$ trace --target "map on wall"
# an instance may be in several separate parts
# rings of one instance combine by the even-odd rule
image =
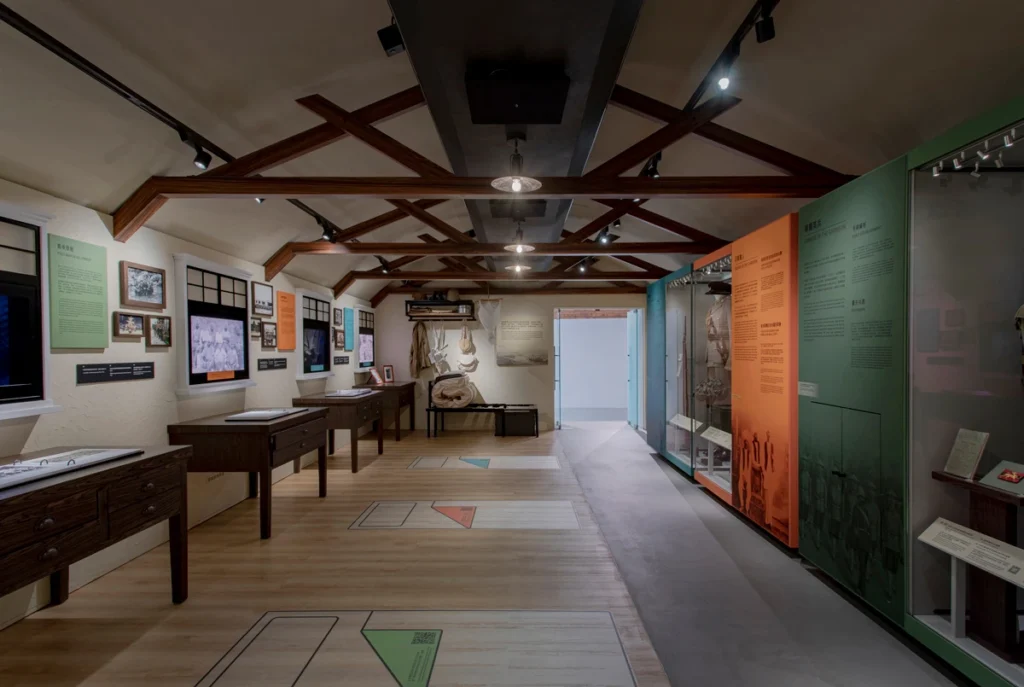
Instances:
[[[548,344],[546,340],[545,321],[538,317],[521,319],[502,319],[499,324],[496,351],[496,362],[498,366],[518,366],[547,365],[549,361]]]

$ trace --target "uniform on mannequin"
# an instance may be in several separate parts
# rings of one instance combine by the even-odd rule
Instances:
[[[731,285],[727,282],[710,282],[707,294],[716,297],[705,317],[707,341],[706,352],[706,365],[709,378],[719,379],[723,384],[723,397],[728,399],[731,376]]]

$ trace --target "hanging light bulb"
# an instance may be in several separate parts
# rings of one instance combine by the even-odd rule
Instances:
[[[524,242],[523,233],[521,222],[517,222],[517,229],[515,235],[514,243],[504,246],[504,250],[520,254],[533,251],[534,247]]]
[[[525,139],[520,135],[514,135],[510,138],[514,146],[514,151],[510,158],[510,175],[497,178],[491,182],[491,186],[498,190],[515,193],[536,191],[542,186],[541,181],[522,175],[523,157],[518,150],[518,142]]]

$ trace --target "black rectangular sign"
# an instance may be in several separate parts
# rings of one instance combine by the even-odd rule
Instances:
[[[151,362],[141,362],[137,363],[83,364],[76,365],[76,376],[77,384],[84,384],[153,379],[155,372],[155,364]]]
[[[344,365],[349,364],[350,360],[349,356],[334,356],[334,365]]]
[[[258,358],[258,371],[285,369],[287,368],[287,358]]]

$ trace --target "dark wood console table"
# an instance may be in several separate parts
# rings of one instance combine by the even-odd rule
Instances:
[[[187,495],[186,464],[193,451],[187,446],[146,448],[142,454],[113,460],[0,490],[0,596],[49,576],[52,605],[63,603],[69,595],[69,566],[128,537],[165,520],[169,520],[172,599],[173,603],[183,603],[188,597],[187,564]],[[60,447],[0,459],[0,464],[35,458],[86,447]]]
[[[351,472],[358,472],[358,431],[360,427],[377,421],[378,456],[383,453],[383,440],[384,432],[383,419],[384,397],[382,392],[375,391],[359,397],[347,397],[331,396],[321,393],[294,398],[292,404],[297,407],[322,408],[327,414],[326,427],[329,431],[329,451],[333,454],[335,446],[333,430],[350,429],[351,462]]]
[[[381,384],[362,384],[356,385],[352,388],[366,388],[383,392],[384,409],[385,413],[393,412],[395,425],[395,441],[401,441],[400,425],[401,411],[403,407],[409,407],[409,431],[415,431],[415,414],[416,410],[415,395],[416,382],[412,381]]]
[[[1014,662],[1024,662],[1024,644],[1018,627],[1017,586],[969,564],[967,576],[967,633],[1007,660]],[[932,471],[934,479],[969,491],[969,528],[1014,546],[1018,546],[1018,511],[1024,504],[1024,497],[1007,491],[939,471]]]
[[[169,425],[167,429],[171,443],[192,445],[194,452],[188,464],[188,472],[249,472],[249,497],[256,497],[258,475],[260,506],[260,537],[266,539],[271,537],[271,516],[272,470],[290,461],[294,463],[294,471],[299,472],[301,456],[313,450],[318,450],[319,497],[326,497],[326,410],[312,409],[267,421],[228,422],[226,418],[237,413],[225,414]]]

